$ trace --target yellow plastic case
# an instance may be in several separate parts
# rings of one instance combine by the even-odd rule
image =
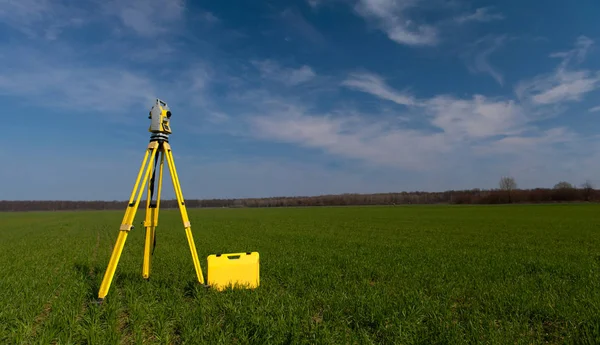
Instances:
[[[207,256],[208,272],[208,285],[218,290],[223,290],[228,287],[247,288],[255,288],[259,286],[259,252],[247,252],[245,253],[215,254]]]

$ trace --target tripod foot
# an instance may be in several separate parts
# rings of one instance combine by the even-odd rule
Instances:
[[[93,303],[97,305],[102,305],[104,300],[104,298],[99,298],[97,299],[93,302]]]

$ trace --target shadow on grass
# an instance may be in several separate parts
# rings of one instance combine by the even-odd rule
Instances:
[[[158,277],[151,277],[147,280],[140,275],[132,272],[116,272],[113,278],[110,289],[109,294],[116,288],[129,286],[145,282],[152,283],[153,287],[160,290],[169,290],[182,293],[184,297],[194,299],[204,293],[207,288],[194,279],[191,279],[184,285],[182,291],[175,287],[172,281]],[[97,265],[92,266],[88,263],[78,262],[73,265],[75,271],[79,274],[80,278],[84,283],[86,288],[85,293],[86,299],[93,301],[97,301],[98,294],[106,267],[101,267]]]
[[[86,287],[86,293],[85,295],[87,299],[96,301],[100,287],[106,268],[95,265],[92,266],[87,263],[77,262],[74,265],[74,269],[80,276]],[[117,287],[120,286],[125,286],[133,284],[139,281],[145,281],[140,275],[128,272],[116,272],[112,281],[109,293]]]
[[[201,291],[201,289],[205,289],[198,281],[194,280],[189,280],[186,284],[183,289],[183,294],[185,298],[189,298],[194,299],[198,296]]]
[[[98,266],[91,266],[87,263],[76,262],[74,265],[74,269],[80,276],[81,280],[85,283],[86,289],[86,298],[90,300],[96,300],[97,296],[100,286],[103,270]]]

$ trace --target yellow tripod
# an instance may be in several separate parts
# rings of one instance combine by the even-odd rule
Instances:
[[[149,115],[152,120],[154,116],[158,120],[153,122],[150,129],[152,133],[151,140],[148,146],[124,215],[116,244],[112,252],[109,263],[99,290],[98,297],[99,302],[103,301],[108,292],[126,240],[129,233],[133,228],[133,223],[144,189],[140,187],[147,184],[147,190],[146,211],[144,223],[146,230],[142,274],[145,279],[149,279],[150,269],[151,248],[155,240],[155,230],[158,223],[158,219],[162,186],[164,162],[166,158],[183,223],[197,276],[199,282],[204,285],[204,279],[200,265],[183,196],[176,169],[172,151],[168,141],[168,136],[171,132],[168,124],[171,114],[164,102],[158,100]],[[160,165],[158,169],[158,181],[156,197],[156,202],[152,201],[155,187],[156,167],[160,157]],[[152,169],[152,178],[148,179]],[[157,113],[153,113],[156,109]]]
[[[122,221],[117,241],[111,255],[110,260],[98,293],[98,302],[102,302],[107,294],[111,284],[126,240],[129,233],[133,228],[133,223],[143,192],[143,186],[147,185],[146,211],[144,223],[146,231],[142,272],[143,278],[148,279],[150,274],[151,252],[155,243],[155,232],[158,222],[163,175],[164,162],[166,158],[193,261],[198,281],[206,287],[211,286],[219,290],[232,286],[255,288],[259,286],[259,257],[258,252],[249,252],[209,255],[207,259],[209,285],[205,285],[203,276],[191,230],[191,226],[188,216],[168,137],[171,133],[170,122],[171,112],[165,102],[156,98],[156,103],[152,108],[149,115],[151,122],[149,130],[151,134],[149,143]],[[152,201],[155,188],[155,178],[158,169],[158,183],[156,187],[156,201]],[[156,168],[160,158],[160,167]],[[149,177],[152,170],[152,178]]]

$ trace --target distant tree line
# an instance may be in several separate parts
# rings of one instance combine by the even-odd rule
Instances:
[[[553,188],[518,189],[516,182],[513,177],[501,177],[499,184],[499,188],[486,190],[475,189],[469,190],[452,190],[441,192],[408,192],[365,194],[348,194],[309,196],[232,199],[191,199],[185,200],[186,208],[205,208],[224,207],[231,208],[254,207],[295,207],[318,206],[386,205],[425,204],[491,204],[524,203],[583,202],[600,202],[600,190],[596,190],[589,180],[577,187],[565,181],[558,182]],[[38,201],[34,200],[18,201],[0,201],[0,211],[46,211],[81,210],[124,210],[128,201]],[[160,209],[178,208],[176,200],[161,200]],[[139,209],[145,209],[146,201],[142,200],[139,205]]]

